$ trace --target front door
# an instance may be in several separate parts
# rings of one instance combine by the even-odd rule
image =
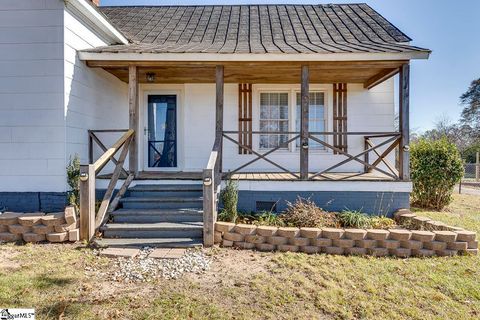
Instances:
[[[177,95],[148,95],[147,120],[147,164],[148,168],[177,168]]]

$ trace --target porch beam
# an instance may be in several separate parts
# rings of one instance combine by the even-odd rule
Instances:
[[[301,111],[300,124],[301,128],[300,135],[300,176],[301,180],[308,180],[308,155],[309,127],[308,129],[309,119],[309,66],[304,64],[301,68]]]
[[[399,152],[399,175],[402,180],[410,180],[410,160],[409,145],[410,141],[409,130],[409,101],[410,79],[410,65],[407,63],[400,68],[399,93],[399,127],[401,134],[401,138]]]
[[[224,65],[217,65],[216,68],[215,78],[216,80],[216,129],[215,140],[219,142],[219,148],[218,152],[220,173],[222,170],[222,162],[223,140],[222,136],[223,134],[223,119],[224,97]]]
[[[398,68],[394,68],[396,69],[386,69],[375,75],[367,80],[364,84],[364,88],[369,90],[378,85],[389,79],[393,76],[397,74],[401,70]]]
[[[134,65],[130,65],[128,69],[129,80],[128,83],[128,90],[129,112],[129,129],[134,130],[134,134],[131,142],[129,148],[129,170],[131,174],[138,175],[138,156],[137,147],[138,141],[139,113],[138,90],[138,68]]]

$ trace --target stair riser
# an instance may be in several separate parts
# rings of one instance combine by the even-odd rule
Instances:
[[[189,202],[171,202],[167,201],[161,202],[154,202],[132,201],[123,202],[123,208],[128,209],[183,209],[187,208],[196,209],[202,209],[204,203],[199,201]]]
[[[203,221],[203,215],[188,215],[174,214],[172,215],[139,215],[117,216],[112,217],[115,223],[147,223],[168,222],[199,222]]]
[[[133,248],[155,247],[166,248],[187,248],[202,247],[202,238],[188,242],[179,242],[174,239],[172,239],[169,241],[158,243],[152,241],[148,239],[144,239],[141,243],[130,243],[126,241],[122,243],[114,244],[108,243],[110,244],[105,244],[103,240],[96,240],[95,243],[98,247],[111,247],[126,248],[124,247]]]
[[[202,229],[198,229],[194,230],[133,230],[104,230],[104,238],[197,238],[202,237],[203,233]]]
[[[128,193],[130,197],[201,197],[204,193],[200,191],[138,191],[132,190]]]

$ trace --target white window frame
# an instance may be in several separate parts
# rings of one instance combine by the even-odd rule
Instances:
[[[328,90],[322,89],[311,89],[310,87],[309,93],[318,92],[324,94],[324,120],[325,122],[324,127],[324,131],[326,132],[330,131],[329,124],[333,123],[329,117]],[[291,100],[293,112],[293,130],[291,131],[296,131],[296,110],[297,104],[296,97],[297,93],[301,95],[301,90],[294,89],[292,92],[292,98]],[[325,147],[323,148],[309,148],[309,153],[329,153],[329,148]],[[325,142],[329,143],[330,139],[330,135],[325,135]],[[298,147],[293,143],[292,149],[293,152],[297,151]],[[310,140],[309,143],[314,141]]]
[[[253,116],[255,120],[253,123],[253,131],[260,131],[260,97],[261,93],[288,93],[289,127],[290,132],[296,132],[296,94],[301,92],[299,85],[280,85],[253,85]],[[314,84],[310,86],[310,92],[320,92],[324,93],[324,109],[325,131],[332,131],[332,127],[333,119],[331,119],[332,101],[330,102],[331,86]],[[254,134],[252,138],[253,148],[258,151],[265,152],[272,150],[267,148],[260,148],[260,134]],[[299,151],[295,143],[291,142],[288,149],[279,149],[274,152],[277,153],[298,153]],[[323,149],[311,149],[309,152],[313,154],[329,154],[333,152],[330,148],[325,148]],[[325,141],[331,144],[332,139],[331,135],[325,135]],[[293,138],[295,136],[290,134],[289,139]]]

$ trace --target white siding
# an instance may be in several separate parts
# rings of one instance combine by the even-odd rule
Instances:
[[[179,169],[187,171],[199,171],[205,167],[214,141],[215,127],[215,84],[163,85],[141,85],[141,120],[145,122],[146,94],[179,93],[178,125],[179,151],[178,155]],[[387,132],[394,132],[394,101],[393,78],[370,90],[365,90],[361,84],[348,84],[348,131]],[[225,84],[224,116],[224,130],[238,131],[238,84]],[[294,105],[294,92],[299,90],[299,85],[263,85],[259,84],[253,86],[253,130],[259,130],[259,106],[258,100],[260,91],[287,91],[291,93],[291,104]],[[257,157],[253,155],[238,155],[238,146],[224,139],[224,170],[231,170]],[[310,151],[310,171],[325,169],[346,158],[323,151]],[[283,151],[277,151],[268,157],[290,170],[299,171],[299,152]],[[310,90],[322,91],[326,92],[327,118],[327,130],[332,131],[332,116],[333,112],[332,85],[311,85]],[[245,169],[245,171],[277,171],[279,169],[260,159]],[[349,153],[354,154],[363,151],[363,138],[359,136],[351,136],[348,141],[349,145]],[[345,171],[355,172],[363,170],[363,165],[357,162],[350,162],[335,170],[340,172]],[[140,165],[144,164],[145,141],[143,137],[140,141]],[[254,148],[258,149],[258,135],[254,135],[253,143]],[[145,123],[141,123],[140,128],[146,127]],[[231,135],[236,140],[238,135]],[[293,123],[290,128],[295,131]]]
[[[127,85],[103,70],[88,68],[85,63],[78,60],[77,50],[108,44],[82,21],[77,14],[65,8],[63,0],[1,0],[0,5],[0,192],[29,191],[62,192],[66,190],[66,180],[65,167],[70,155],[79,154],[84,164],[87,159],[87,129],[124,128],[128,127]]]
[[[103,40],[91,29],[81,22],[76,13],[65,9],[64,18],[65,47],[64,51],[65,59],[64,63],[65,77],[65,104],[66,126],[66,160],[78,153],[83,164],[88,162],[88,129],[105,129],[128,128],[128,86],[117,78],[102,69],[87,67],[85,63],[78,59],[77,50],[85,49],[109,44]],[[118,135],[108,134],[105,141],[112,142]]]
[[[0,5],[0,191],[65,191],[65,171],[59,169],[59,164],[65,162],[65,142],[63,78],[63,1],[55,0],[1,0]]]

